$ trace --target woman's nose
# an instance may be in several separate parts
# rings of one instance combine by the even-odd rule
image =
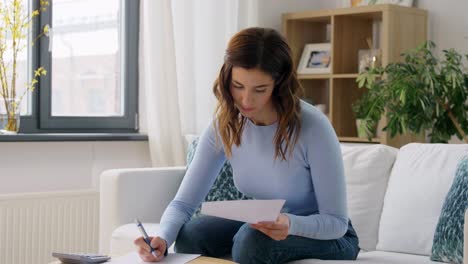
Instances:
[[[254,101],[254,97],[252,93],[248,92],[244,92],[242,95],[242,100],[241,100],[244,107],[248,107],[252,105]]]

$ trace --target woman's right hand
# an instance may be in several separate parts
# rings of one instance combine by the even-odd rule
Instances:
[[[143,237],[139,237],[133,241],[137,248],[137,251],[141,259],[146,262],[157,262],[161,261],[164,257],[164,253],[166,252],[166,241],[159,237],[148,237],[151,241],[151,246],[155,249],[157,257],[153,256],[151,253],[150,247],[145,242]]]

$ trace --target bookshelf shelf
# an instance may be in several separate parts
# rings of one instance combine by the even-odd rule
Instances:
[[[388,4],[349,8],[308,11],[283,14],[282,22],[283,32],[292,50],[294,63],[298,65],[305,45],[312,43],[330,43],[332,62],[330,73],[322,74],[299,74],[298,78],[304,88],[304,99],[315,105],[319,104],[326,105],[326,112],[340,140],[344,142],[369,142],[367,139],[362,139],[357,137],[355,117],[351,105],[365,93],[365,89],[359,89],[355,81],[358,76],[358,51],[369,48],[366,39],[373,39],[374,47],[381,50],[381,61],[383,65],[400,60],[400,55],[405,49],[413,48],[427,40],[427,11],[420,9]],[[370,142],[378,143],[399,147],[407,143],[425,140],[421,136],[409,135],[403,135],[392,138],[384,131],[379,131],[378,136]],[[387,121],[383,116],[380,127],[384,127]]]

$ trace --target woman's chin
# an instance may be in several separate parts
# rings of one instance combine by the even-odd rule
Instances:
[[[252,119],[253,115],[254,114],[250,112],[246,112],[240,111],[241,115],[247,118]]]

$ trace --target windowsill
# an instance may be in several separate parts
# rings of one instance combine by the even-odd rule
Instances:
[[[61,142],[72,141],[147,141],[149,137],[145,134],[135,133],[45,133],[25,134],[22,133],[14,135],[0,135],[0,142],[22,142],[41,141],[45,142],[50,141],[57,141]]]

